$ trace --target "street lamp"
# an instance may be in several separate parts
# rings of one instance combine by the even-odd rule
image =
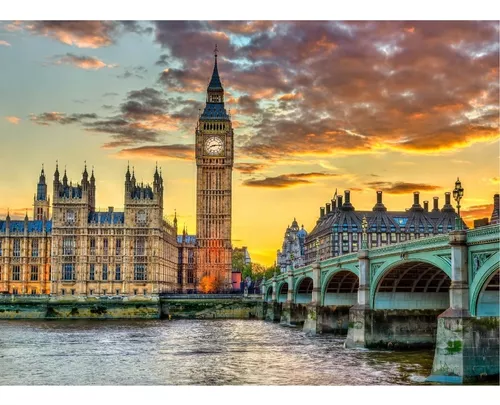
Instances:
[[[362,249],[366,249],[368,248],[367,239],[367,235],[368,223],[366,217],[367,216],[363,216],[362,223],[361,222],[362,234]]]
[[[458,177],[457,176],[457,180],[455,184],[455,188],[453,191],[453,197],[454,199],[457,203],[457,210],[458,216],[456,219],[455,228],[456,230],[460,230],[462,229],[462,225],[460,215],[460,200],[462,199],[464,192],[464,190]]]

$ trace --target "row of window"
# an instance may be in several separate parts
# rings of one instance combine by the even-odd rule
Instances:
[[[9,278],[13,281],[21,281],[21,266],[19,265],[13,265],[11,271],[11,278]],[[29,275],[30,277],[30,281],[39,281],[39,267],[35,265],[30,266],[30,271]],[[0,282],[2,279],[2,269],[0,265]]]
[[[76,290],[71,288],[70,292],[71,296],[76,294]],[[104,289],[102,291],[102,295],[106,296],[107,295],[107,291],[108,290]],[[115,292],[117,296],[121,294],[120,289],[116,289]],[[65,289],[61,289],[61,295],[66,295],[66,291]],[[95,290],[91,289],[89,291],[89,295],[94,295],[94,291]],[[133,292],[134,295],[138,295],[138,289],[134,289]],[[147,289],[143,289],[143,295],[147,295]],[[17,289],[14,289],[16,292],[12,294],[17,294]],[[34,293],[31,294],[36,294],[36,292]]]
[[[64,263],[62,266],[62,281],[72,281],[76,279],[75,263]],[[134,264],[134,281],[147,281],[147,264],[144,263]],[[106,281],[111,280],[109,269],[107,264],[103,264],[101,274],[101,280]],[[90,264],[89,267],[88,280],[92,281],[96,280],[96,273],[95,264]],[[122,279],[121,265],[117,264],[115,267],[114,278],[115,281],[121,281]]]
[[[21,257],[21,243],[22,239],[20,238],[14,238],[13,241],[13,257]],[[39,239],[32,239],[31,242],[31,257],[39,257],[39,247],[40,243]],[[0,256],[4,255],[3,254],[2,244],[2,240],[0,240]],[[8,252],[4,252],[7,253],[8,255]]]
[[[73,237],[63,237],[63,255],[70,256],[75,255],[76,247],[76,239]],[[134,256],[144,256],[146,253],[146,237],[136,237],[134,243]],[[114,251],[117,256],[122,254],[122,239],[116,239],[115,242],[115,251]],[[103,255],[107,256],[109,253],[109,240],[105,237],[102,242]],[[89,242],[90,246],[90,255],[96,255],[96,238],[91,238]]]

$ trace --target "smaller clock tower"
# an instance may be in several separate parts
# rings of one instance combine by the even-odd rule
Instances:
[[[218,73],[217,56],[218,51],[216,46],[213,72],[207,91],[206,106],[198,121],[196,132],[197,195],[197,241],[198,245],[197,260],[197,279],[200,292],[230,291],[232,287],[231,281],[232,259],[231,229],[232,199],[233,135],[232,123],[224,105],[224,90]],[[204,277],[209,282],[202,282]]]

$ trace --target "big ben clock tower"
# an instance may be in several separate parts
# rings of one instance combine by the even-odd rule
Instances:
[[[201,282],[200,287],[202,291],[210,292],[217,291],[229,291],[232,287],[231,279],[232,259],[231,231],[232,219],[232,190],[233,144],[233,131],[230,118],[224,107],[224,92],[218,71],[217,60],[217,46],[215,50],[215,61],[212,76],[207,89],[206,106],[198,121],[196,132],[197,195],[197,265],[198,283],[205,277],[206,282]]]

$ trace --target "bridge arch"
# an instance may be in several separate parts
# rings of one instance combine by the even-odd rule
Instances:
[[[299,304],[303,304],[308,303],[312,301],[312,297],[313,281],[311,277],[307,276],[303,276],[297,280],[294,290],[294,302]]]
[[[270,302],[272,300],[272,296],[273,290],[272,285],[268,287],[266,290],[265,299],[266,302]]]
[[[288,288],[288,282],[284,281],[277,286],[277,301],[280,302],[286,302],[287,298],[289,286]]]
[[[326,275],[322,284],[321,299],[321,305],[355,305],[357,302],[357,293],[359,285],[359,278],[356,273],[349,269],[339,268],[341,269],[336,269],[330,272]]]
[[[470,311],[473,316],[500,316],[499,299],[500,292],[499,289],[499,278],[500,270],[499,259],[500,253],[497,252],[484,263],[475,275],[470,289],[471,299]]]
[[[446,310],[449,306],[449,288],[452,280],[444,269],[429,261],[425,261],[420,259],[402,260],[392,264],[379,272],[372,282],[371,287],[371,304],[373,309],[439,309]]]

